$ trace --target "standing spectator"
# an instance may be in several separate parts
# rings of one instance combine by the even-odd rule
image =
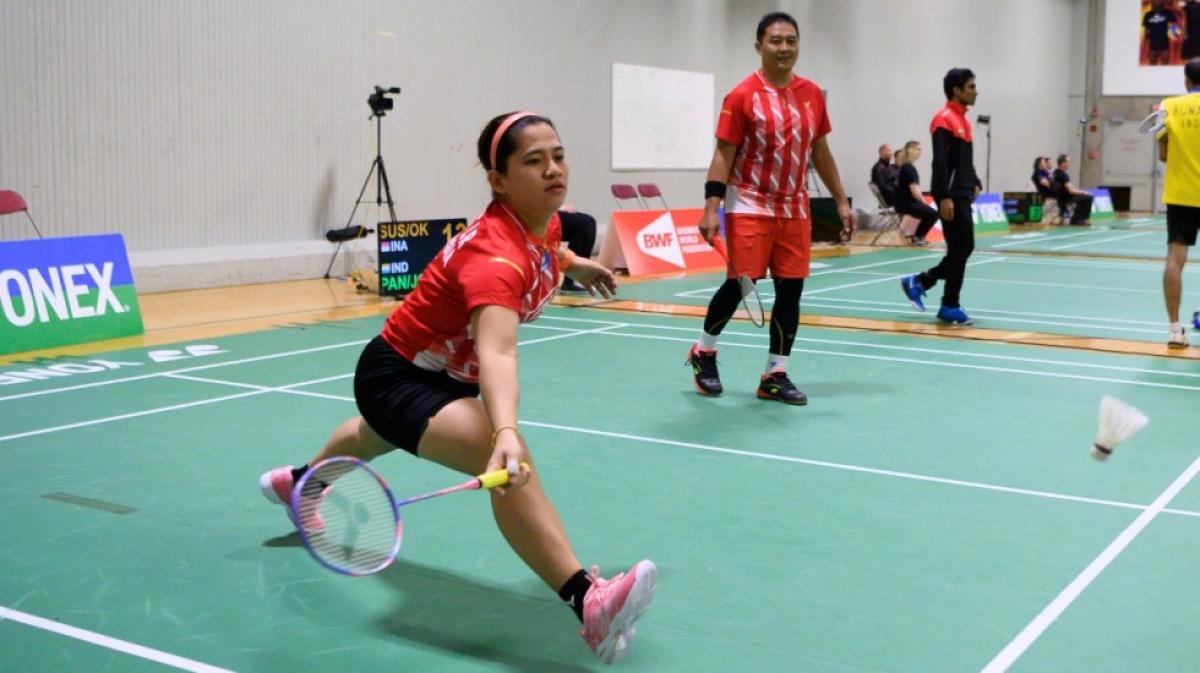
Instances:
[[[925,203],[920,187],[920,179],[915,163],[920,158],[922,150],[919,141],[912,140],[907,142],[902,150],[896,194],[895,209],[897,213],[916,218],[920,221],[910,241],[913,245],[922,246],[929,245],[925,238],[938,219],[937,211]]]
[[[948,71],[943,80],[943,88],[947,101],[946,105],[936,113],[931,123],[932,147],[932,170],[931,191],[937,203],[948,252],[937,265],[923,272],[901,278],[901,285],[906,297],[920,312],[925,310],[921,297],[940,280],[946,281],[937,318],[944,323],[967,326],[973,322],[959,302],[967,262],[974,248],[972,203],[982,189],[973,164],[972,128],[967,117],[967,108],[975,103],[978,93],[974,74],[970,69],[956,68]]]
[[[596,238],[597,226],[595,218],[588,214],[580,212],[569,206],[565,206],[557,212],[561,221],[562,237],[568,248],[579,259],[590,259]],[[564,273],[560,291],[579,293],[585,292],[586,288]]]
[[[1169,324],[1168,347],[1182,348],[1188,345],[1186,334],[1179,322],[1179,310],[1182,288],[1182,271],[1187,259],[1188,248],[1195,245],[1200,224],[1200,58],[1193,58],[1185,65],[1184,72],[1188,95],[1168,98],[1162,102],[1161,109],[1166,111],[1165,124],[1158,138],[1160,154],[1167,166],[1163,195],[1167,208],[1168,251],[1163,277],[1163,290]]]
[[[1152,7],[1144,14],[1142,22],[1148,47],[1149,65],[1168,65],[1170,60],[1170,43],[1169,28],[1171,23],[1178,23],[1178,17],[1173,10],[1165,6],[1165,0],[1152,0]]]
[[[756,394],[758,398],[796,405],[806,405],[808,397],[791,382],[786,371],[800,316],[800,302],[805,280],[810,274],[812,216],[804,179],[808,157],[836,203],[844,241],[852,236],[857,225],[826,137],[831,128],[822,91],[815,83],[792,73],[799,51],[798,25],[794,18],[780,11],[764,15],[757,27],[755,48],[761,58],[761,68],[743,79],[723,100],[715,135],[717,142],[705,182],[705,210],[698,228],[706,241],[711,242],[719,227],[718,210],[724,200],[729,260],[726,279],[710,300],[699,339],[688,351],[687,363],[692,367],[696,389],[703,395],[719,395],[723,390],[716,363],[717,339],[742,300],[737,276],[744,275],[758,281],[770,270],[775,296],[770,318],[768,355]]]
[[[877,187],[886,205],[890,206],[894,205],[894,196],[896,184],[892,163],[893,151],[890,145],[885,143],[878,148],[879,159],[873,166],[871,173],[871,183]]]
[[[1186,61],[1196,57],[1200,57],[1200,0],[1187,0],[1181,4],[1181,9],[1184,19],[1185,37],[1181,53],[1184,60]]]
[[[1075,225],[1090,226],[1090,216],[1093,200],[1092,195],[1077,188],[1072,184],[1068,171],[1071,165],[1071,158],[1065,154],[1060,154],[1057,159],[1058,168],[1054,171],[1052,183],[1055,197],[1058,201],[1064,217],[1068,209],[1068,205],[1072,204],[1070,224]]]

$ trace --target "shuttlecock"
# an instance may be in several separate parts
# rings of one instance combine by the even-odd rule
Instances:
[[[1116,446],[1147,425],[1149,420],[1141,411],[1114,397],[1104,396],[1101,401],[1098,433],[1092,449],[1092,458],[1103,462],[1111,455]]]

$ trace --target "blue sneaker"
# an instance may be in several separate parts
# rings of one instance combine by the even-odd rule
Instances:
[[[927,293],[918,281],[916,275],[901,277],[901,286],[907,298],[917,310],[923,312],[926,310],[921,298]]]
[[[1200,331],[1200,310],[1198,310],[1193,313],[1193,317],[1192,324],[1194,330]]]
[[[942,306],[937,313],[937,319],[943,322],[958,325],[971,325],[974,321],[959,307],[950,307]]]

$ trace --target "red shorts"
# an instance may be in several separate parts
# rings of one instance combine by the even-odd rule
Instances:
[[[755,279],[765,278],[768,268],[773,279],[807,278],[810,272],[811,242],[811,219],[804,219],[727,213],[725,221],[727,244],[731,267],[727,272],[727,277],[734,278],[743,274]]]

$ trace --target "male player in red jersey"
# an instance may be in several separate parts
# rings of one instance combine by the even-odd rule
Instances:
[[[491,502],[496,523],[512,548],[539,577],[569,603],[583,625],[581,635],[598,657],[609,663],[625,655],[635,636],[634,622],[649,606],[656,585],[656,567],[645,559],[612,579],[601,578],[596,567],[586,573],[574,553],[562,522],[543,489],[537,471],[517,466],[534,463],[518,426],[517,325],[536,319],[559,287],[560,269],[590,292],[609,297],[617,287],[612,271],[590,260],[559,252],[561,225],[556,212],[564,203],[569,173],[561,141],[550,119],[535,114],[518,112],[495,117],[485,127],[476,146],[494,199],[474,223],[451,239],[425,270],[415,291],[388,317],[382,332],[365,347],[355,373],[355,399],[361,415],[344,422],[305,467],[279,467],[261,476],[259,486],[268,500],[287,506],[296,482],[312,464],[337,455],[369,460],[398,448],[469,475],[508,468],[512,486],[492,491]],[[323,521],[308,519],[305,528],[323,528]]]
[[[945,283],[937,320],[952,325],[970,325],[973,321],[961,307],[959,301],[967,263],[974,249],[972,203],[982,190],[973,162],[972,127],[966,115],[968,106],[974,105],[978,94],[974,74],[970,69],[954,68],[947,72],[942,83],[947,102],[935,115],[931,123],[932,147],[932,168],[931,191],[937,204],[947,248],[946,254],[936,266],[918,274],[906,276],[901,279],[902,290],[914,307],[921,311],[926,310],[921,297],[940,280]]]
[[[856,217],[847,200],[826,136],[831,129],[822,92],[815,83],[791,73],[798,55],[798,25],[794,18],[780,11],[764,15],[757,27],[755,47],[763,66],[740,82],[723,100],[716,132],[717,143],[705,183],[705,211],[699,226],[702,234],[710,242],[719,229],[718,210],[724,200],[729,264],[727,279],[711,299],[700,337],[687,354],[697,390],[704,395],[719,395],[723,390],[716,364],[717,338],[736,310],[741,297],[737,276],[743,274],[757,281],[771,271],[775,294],[770,323],[769,354],[756,396],[802,406],[808,399],[788,378],[786,370],[799,319],[799,306],[805,278],[809,275],[812,231],[810,206],[805,184],[808,157],[835,200],[843,227],[842,236],[847,241],[856,229]]]

